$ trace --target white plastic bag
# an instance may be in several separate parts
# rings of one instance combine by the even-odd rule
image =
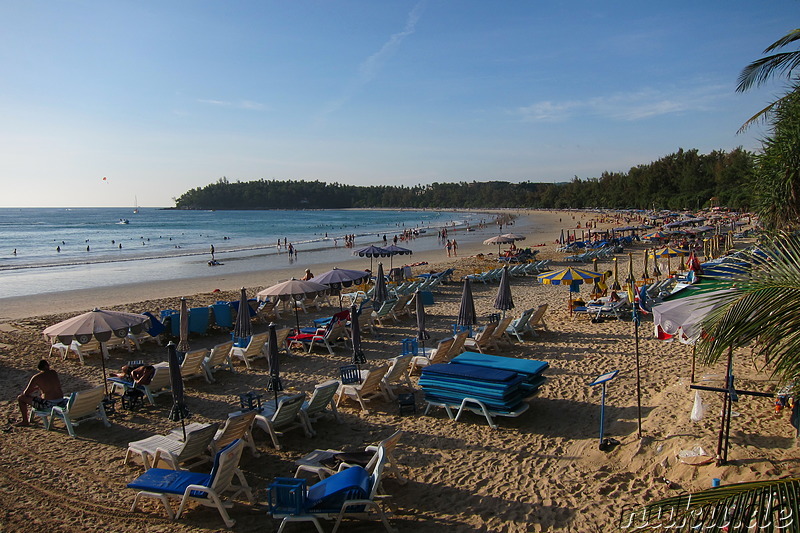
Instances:
[[[706,410],[701,398],[700,391],[696,389],[694,403],[690,417],[693,422],[698,422],[702,420],[705,414]]]

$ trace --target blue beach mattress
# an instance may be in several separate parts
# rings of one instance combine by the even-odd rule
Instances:
[[[529,378],[537,376],[549,368],[549,363],[542,361],[515,358],[493,355],[471,352],[464,352],[452,359],[451,363],[464,364],[472,365],[519,373],[524,375]]]
[[[490,409],[498,411],[512,411],[521,403],[526,391],[523,386],[525,378],[514,372],[462,364],[457,365],[447,364],[435,364],[424,368],[419,383],[425,393],[426,399],[437,403],[458,404],[466,397],[475,398],[484,402]]]

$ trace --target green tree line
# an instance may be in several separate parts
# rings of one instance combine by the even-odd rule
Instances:
[[[604,172],[599,178],[575,179],[566,183],[505,182],[501,181],[436,183],[410,186],[358,186],[314,181],[273,180],[233,181],[223,178],[204,187],[191,189],[176,199],[176,207],[184,209],[279,209],[402,208],[641,208],[692,209],[707,206],[713,197],[721,205],[737,209],[749,209],[753,197],[752,178],[754,171],[754,154],[739,148],[729,152],[715,151],[703,155],[696,150],[679,150],[656,161],[631,168],[628,172]]]

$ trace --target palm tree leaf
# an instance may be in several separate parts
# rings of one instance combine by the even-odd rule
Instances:
[[[619,526],[623,530],[668,530],[680,532],[705,531],[754,531],[796,533],[800,531],[800,478],[760,481],[728,485],[691,494],[685,494],[661,500],[636,508],[623,510]]]

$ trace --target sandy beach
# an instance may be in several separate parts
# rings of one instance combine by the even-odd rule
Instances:
[[[772,399],[743,397],[734,406],[727,465],[692,465],[679,459],[679,452],[700,447],[713,454],[716,450],[721,394],[703,393],[707,414],[701,422],[691,422],[691,346],[654,339],[651,320],[645,318],[640,329],[642,437],[638,437],[634,326],[629,320],[595,322],[568,314],[566,286],[540,285],[533,276],[512,278],[515,317],[525,309],[547,303],[546,330],[497,354],[549,362],[548,381],[529,401],[530,410],[518,418],[500,418],[498,429],[491,429],[482,417],[470,414],[456,423],[439,408],[424,416],[423,394],[412,375],[418,413],[400,417],[397,404],[375,398],[367,415],[351,400],[341,403],[342,424],[327,418],[315,423],[316,437],[306,438],[300,430],[281,436],[282,450],[276,452],[267,433],[253,431],[260,457],[243,452],[241,467],[259,502],[255,506],[239,502],[229,513],[237,522],[232,531],[249,532],[275,531],[279,525],[266,512],[266,486],[276,477],[291,477],[295,460],[315,449],[360,449],[401,429],[404,433],[396,452],[406,484],[388,474],[382,486],[393,508],[390,521],[398,531],[520,532],[537,531],[610,531],[617,527],[623,509],[666,496],[709,488],[714,477],[725,483],[797,476],[800,466],[788,409],[776,414]],[[98,422],[88,422],[77,428],[78,438],[71,438],[58,421],[54,431],[12,425],[20,417],[15,399],[50,348],[41,331],[49,325],[96,306],[139,313],[177,307],[182,295],[195,307],[238,297],[237,289],[246,287],[249,294],[309,268],[319,273],[333,267],[366,268],[367,258],[336,265],[306,265],[301,258],[291,269],[233,276],[222,274],[204,278],[3,300],[0,315],[0,378],[4,415],[0,479],[0,531],[102,532],[225,531],[217,510],[192,505],[181,519],[172,523],[154,500],[144,502],[136,512],[128,511],[135,493],[124,486],[144,471],[141,465],[122,463],[128,443],[177,427],[166,417],[172,402],[167,395],[137,411],[117,410],[108,429]],[[193,422],[220,421],[239,407],[239,393],[266,389],[267,363],[261,358],[250,371],[239,361],[235,373],[219,371],[213,384],[201,379],[188,380],[186,392]],[[338,376],[338,368],[350,362],[351,352],[341,349],[332,356],[323,350],[286,355],[280,364],[284,387],[310,394],[316,384]],[[554,244],[561,229],[586,221],[592,215],[568,212],[525,212],[509,230],[528,235],[524,245],[533,247],[556,268],[566,264]],[[495,267],[497,249],[458,232],[459,256],[448,258],[444,250],[395,259],[395,266],[409,261],[429,263],[413,269],[416,273],[456,268],[454,278]],[[368,367],[400,354],[400,340],[415,333],[416,321],[406,316],[362,337]],[[439,286],[427,311],[432,343],[451,334],[461,295],[460,282]],[[91,355],[83,366],[73,356],[65,360],[50,358],[66,393],[102,384],[99,357]],[[735,353],[737,388],[774,393],[776,385],[748,349]],[[588,384],[600,374],[619,369],[618,377],[609,384],[606,402],[606,435],[621,441],[609,451],[598,450],[601,389]],[[132,357],[154,363],[166,360],[166,348],[147,342],[139,354],[113,350],[107,367],[117,369]],[[476,308],[483,324],[492,308],[498,284],[473,284]],[[231,338],[227,332],[191,337],[191,349],[210,347]],[[697,379],[714,386],[722,384],[723,366],[697,369]],[[382,531],[380,523],[349,521],[344,531]],[[301,325],[332,314],[338,307],[301,315]],[[634,245],[636,275],[640,278],[644,245]],[[312,531],[308,524],[293,524],[286,531]],[[295,316],[285,315],[278,325],[293,326]],[[598,265],[600,271],[613,269],[609,260]],[[620,275],[628,258],[619,255]],[[266,331],[266,324],[257,322],[254,331]]]

